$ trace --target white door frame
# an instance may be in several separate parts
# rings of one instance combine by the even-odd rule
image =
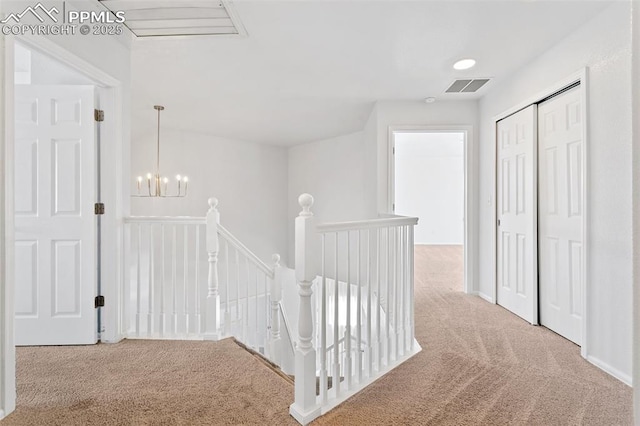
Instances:
[[[576,83],[581,83],[577,90],[580,90],[582,106],[582,129],[584,148],[582,152],[583,167],[582,172],[582,194],[585,206],[589,206],[588,194],[589,174],[588,149],[589,145],[588,124],[588,69],[584,68],[558,82],[521,103],[493,117],[492,122],[492,140],[494,144],[494,169],[497,173],[496,161],[497,155],[497,122],[531,105],[536,104]],[[582,265],[582,273],[583,279],[582,310],[584,314],[582,320],[582,337],[581,354],[583,358],[588,358],[588,341],[587,326],[589,313],[587,299],[589,284],[588,266],[589,262],[588,217],[589,210],[585,207],[582,228],[582,237],[584,244],[584,261]],[[491,303],[497,303],[497,271],[498,265],[497,258],[497,202],[495,202],[492,211],[493,217],[492,230],[494,249],[492,253],[494,268],[494,283]],[[493,173],[492,199],[496,201],[497,191],[497,174]],[[536,283],[536,292],[538,292],[538,287]]]
[[[0,338],[0,419],[15,409],[16,393],[15,382],[14,303],[14,273],[13,268],[14,222],[13,213],[14,183],[13,145],[14,135],[14,49],[16,42],[43,53],[78,71],[94,81],[102,97],[99,107],[112,110],[111,119],[107,116],[101,128],[103,141],[109,141],[110,150],[103,149],[101,157],[102,180],[105,184],[102,189],[103,201],[106,205],[106,212],[102,219],[103,233],[102,273],[103,293],[107,302],[102,311],[103,325],[101,336],[102,342],[117,342],[123,338],[121,330],[122,268],[122,219],[126,205],[123,181],[123,150],[126,142],[122,124],[124,119],[123,96],[124,89],[120,81],[44,37],[21,37],[5,36],[4,41],[4,79],[1,83],[4,91],[4,103],[0,108],[0,112],[4,111],[5,132],[0,137],[0,149],[3,155],[2,162],[4,185],[4,196],[0,206],[4,215],[4,223],[0,222],[0,235],[4,234],[4,245],[0,265],[4,266],[4,274],[0,281],[0,316],[2,320]]]
[[[473,243],[474,227],[474,221],[468,219],[477,217],[475,206],[472,202],[473,194],[471,176],[473,177],[471,161],[471,147],[473,139],[473,126],[463,125],[439,126],[408,126],[389,126],[388,131],[388,195],[387,212],[394,213],[393,206],[395,202],[395,159],[393,153],[395,145],[395,132],[410,133],[464,133],[464,139],[463,147],[464,155],[464,210],[463,253],[463,289],[465,293],[475,294],[473,282],[474,272],[472,268],[476,254]]]

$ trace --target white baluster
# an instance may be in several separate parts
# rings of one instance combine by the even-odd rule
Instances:
[[[385,353],[387,366],[391,365],[391,334],[390,330],[391,312],[391,288],[393,277],[392,278],[391,257],[392,259],[391,251],[392,247],[391,236],[391,228],[387,226],[386,251],[386,275],[387,279],[386,284],[385,317],[385,343],[386,349]]]
[[[270,342],[270,351],[271,359],[276,365],[281,366],[282,362],[281,355],[281,343],[279,305],[282,299],[282,275],[283,271],[280,262],[280,255],[274,254],[272,258],[274,264],[273,268],[274,272],[274,279],[272,280],[271,291],[271,319]]]
[[[151,336],[153,332],[154,317],[154,287],[155,283],[154,276],[155,272],[154,259],[154,247],[153,230],[153,226],[151,223],[149,226],[149,260],[148,283],[148,301],[147,324],[147,335]]]
[[[371,306],[372,308],[372,293],[373,289],[371,277],[371,228],[367,232],[367,307],[366,311],[367,315],[366,333],[367,335],[367,349],[366,353],[367,365],[367,377],[372,377],[373,352],[372,331],[372,326],[373,316]]]
[[[351,378],[352,368],[351,364],[352,360],[351,351],[351,273],[350,240],[350,232],[346,231],[347,245],[347,260],[346,283],[346,324],[344,344],[345,350],[344,372],[347,389],[351,389]]]
[[[258,335],[259,337],[258,328],[258,316],[259,318],[258,312],[259,308],[258,301],[258,279],[259,271],[257,265],[255,268],[255,281],[254,286],[255,290],[254,295],[254,316],[255,314],[254,323],[254,337],[253,341],[254,345],[254,349],[259,353],[259,344]]]
[[[172,227],[172,312],[173,330],[175,336],[178,332],[178,325],[177,302],[177,231],[175,223]]]
[[[334,350],[333,376],[332,387],[335,393],[335,397],[339,397],[340,385],[340,367],[339,344],[340,335],[339,334],[339,269],[338,265],[339,259],[339,233],[335,232],[335,257],[334,294],[334,327],[333,352]]]
[[[311,305],[312,287],[313,280],[316,274],[314,245],[315,227],[313,215],[310,209],[313,204],[313,197],[308,194],[302,194],[298,200],[302,210],[295,221],[295,249],[296,277],[299,287],[299,303],[298,332],[299,336],[295,359],[295,401],[290,407],[290,413],[299,423],[306,424],[320,415],[320,409],[316,400],[316,352],[312,341],[313,325]]]
[[[362,321],[361,317],[362,309],[362,301],[361,294],[362,290],[361,273],[361,233],[359,229],[357,232],[357,271],[356,275],[357,291],[357,300],[356,307],[357,311],[356,322],[356,343],[357,341],[356,350],[356,368],[358,380],[358,383],[362,383],[362,341],[361,337],[362,331]]]
[[[137,245],[136,268],[136,311],[135,332],[136,336],[140,336],[141,309],[141,256],[142,234],[141,228],[143,224],[138,224],[136,228],[137,228]]]
[[[249,261],[247,257],[245,257],[246,281],[245,295],[243,307],[243,312],[242,319],[243,317],[242,339],[243,343],[248,346],[248,341],[249,307],[249,290],[250,276]]]
[[[189,324],[188,301],[188,267],[189,263],[188,252],[188,226],[184,224],[183,229],[183,316],[184,334],[185,336],[189,334]]]
[[[325,249],[326,235],[322,233],[321,248],[322,252],[321,255],[322,287],[321,291],[320,336],[320,355],[321,359],[320,376],[320,393],[322,404],[327,402],[328,381],[327,368],[327,302],[326,275]]]
[[[230,301],[230,282],[231,278],[229,262],[229,242],[225,240],[225,259],[226,281],[226,298],[224,323],[225,327],[225,336],[231,336],[231,324]]]
[[[268,286],[268,276],[263,273],[263,302],[264,314],[262,320],[262,330],[264,331],[262,343],[263,343],[264,353],[267,358],[269,358],[269,332],[271,324],[270,323],[270,306]]]
[[[203,329],[202,325],[201,306],[201,300],[199,280],[200,251],[200,231],[201,227],[197,225],[196,229],[195,242],[195,261],[196,259],[195,268],[194,279],[195,291],[194,297],[195,317],[196,331],[197,335],[201,334]]]
[[[159,326],[158,330],[160,337],[164,336],[164,332],[166,328],[165,301],[165,294],[164,290],[165,285],[166,261],[165,232],[165,225],[161,224],[160,228],[161,232],[161,260],[160,264],[161,268],[160,275],[160,286],[159,284],[160,299],[159,320],[158,322]]]
[[[397,300],[396,296],[397,276],[397,268],[396,264],[397,256],[397,228],[390,228],[391,235],[390,246],[392,249],[390,258],[391,266],[390,294],[389,305],[389,311],[391,327],[393,328],[389,337],[390,342],[389,345],[389,363],[391,363],[392,358],[392,354],[394,354],[396,349],[395,342],[396,344],[395,335],[397,328],[397,315],[396,304]]]
[[[406,307],[406,281],[407,277],[406,272],[406,259],[407,255],[406,248],[406,227],[402,225],[401,230],[400,253],[401,253],[400,268],[400,305],[399,312],[401,313],[400,324],[399,322],[400,331],[399,335],[401,340],[399,344],[401,349],[401,354],[406,355],[405,344],[406,340],[405,329]]]
[[[239,335],[240,331],[237,329],[241,316],[240,297],[241,291],[240,293],[241,282],[240,261],[239,252],[237,248],[235,250],[236,272],[237,282],[236,282],[235,317],[235,328]]]
[[[409,286],[410,308],[410,350],[413,351],[414,347],[415,328],[414,319],[414,297],[415,299],[414,290],[414,226],[410,224],[409,229],[409,239],[408,243],[409,253]]]
[[[376,296],[376,336],[375,353],[377,369],[378,371],[382,371],[382,345],[383,343],[381,334],[382,330],[381,325],[381,312],[382,308],[381,289],[381,253],[382,245],[381,241],[382,233],[381,228],[377,228],[377,237],[376,264],[377,272],[376,277],[377,283]]]
[[[212,198],[208,200],[210,207],[206,217],[206,230],[207,234],[206,238],[209,268],[208,275],[208,290],[206,302],[205,323],[206,324],[204,338],[206,340],[218,340],[220,337],[220,303],[218,273],[218,264],[219,240],[217,227],[220,220],[220,216],[217,209],[218,201],[216,198]]]

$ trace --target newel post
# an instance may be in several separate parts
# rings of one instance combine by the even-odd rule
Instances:
[[[206,217],[206,246],[208,254],[208,270],[207,293],[205,315],[205,329],[204,340],[218,340],[220,337],[220,302],[218,272],[218,258],[219,248],[218,225],[220,222],[220,215],[217,209],[218,201],[215,197],[208,200],[209,208]]]
[[[274,277],[272,283],[271,294],[271,319],[270,342],[270,352],[272,359],[278,366],[281,366],[281,345],[280,324],[279,305],[282,299],[282,268],[280,264],[280,255],[274,254],[272,257],[273,263]]]
[[[314,252],[315,227],[313,214],[310,209],[313,204],[313,197],[308,194],[301,194],[298,201],[303,210],[295,220],[295,270],[299,291],[298,342],[295,355],[295,401],[290,407],[290,413],[299,423],[306,424],[320,415],[320,408],[316,401],[316,352],[312,340],[313,329],[311,299],[312,293],[312,282],[316,275]]]

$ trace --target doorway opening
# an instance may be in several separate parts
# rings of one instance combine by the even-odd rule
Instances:
[[[394,214],[417,217],[419,221],[415,229],[415,244],[417,249],[435,262],[443,262],[447,265],[444,269],[450,271],[450,284],[453,289],[460,291],[465,290],[465,184],[465,151],[467,132],[458,130],[395,130],[392,139],[393,143],[392,150],[393,165],[392,210]]]

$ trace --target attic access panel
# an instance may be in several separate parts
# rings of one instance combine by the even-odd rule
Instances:
[[[99,0],[102,5],[112,12],[125,11],[125,24],[136,37],[185,36],[226,35],[244,35],[244,30],[227,1],[214,0]]]

